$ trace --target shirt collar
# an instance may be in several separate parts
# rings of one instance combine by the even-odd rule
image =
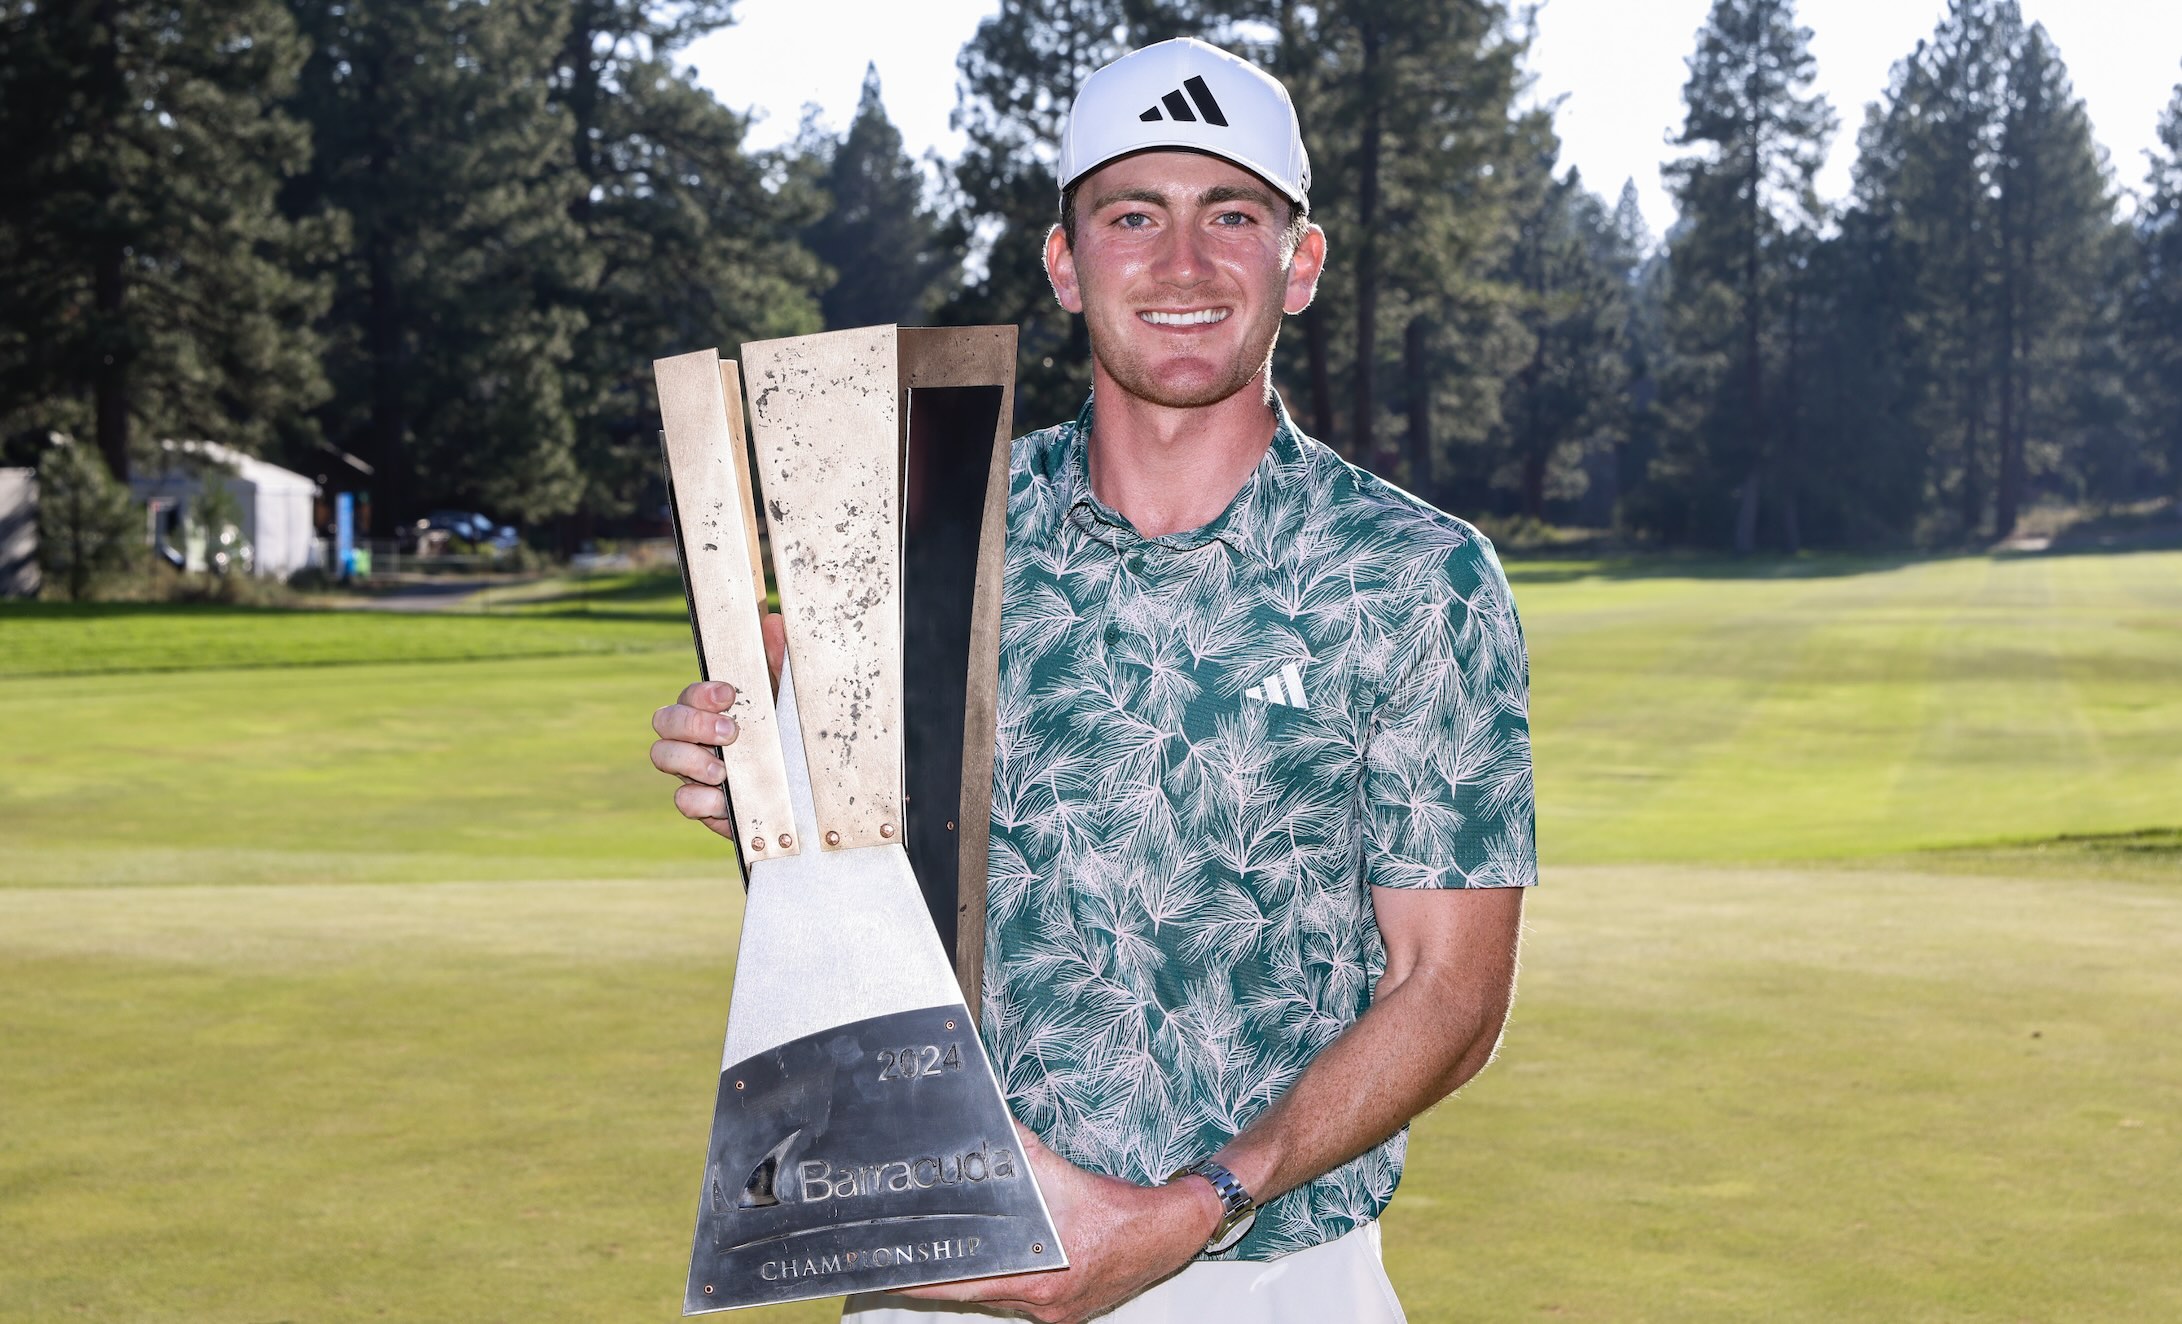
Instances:
[[[1290,489],[1304,460],[1304,446],[1277,391],[1272,399],[1276,426],[1266,453],[1225,509],[1213,520],[1198,528],[1145,539],[1125,517],[1094,495],[1088,473],[1088,446],[1092,431],[1094,400],[1088,397],[1074,423],[1058,428],[1055,444],[1044,458],[1056,498],[1054,519],[1047,530],[1048,538],[1058,535],[1064,522],[1116,547],[1146,545],[1179,551],[1193,550],[1217,539],[1238,552],[1251,552],[1248,529],[1264,527]]]

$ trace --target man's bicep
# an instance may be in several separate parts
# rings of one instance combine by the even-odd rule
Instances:
[[[1381,994],[1414,976],[1427,977],[1448,994],[1487,1004],[1505,1003],[1513,982],[1525,887],[1419,888],[1373,886],[1370,892],[1376,920],[1388,959],[1378,987]]]

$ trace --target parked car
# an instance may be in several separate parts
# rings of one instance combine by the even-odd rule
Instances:
[[[403,542],[423,556],[443,551],[511,551],[519,544],[520,536],[515,527],[496,524],[482,513],[450,510],[433,511],[404,531]]]

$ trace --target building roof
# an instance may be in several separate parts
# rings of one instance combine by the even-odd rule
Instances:
[[[281,467],[216,442],[201,440],[164,440],[159,444],[162,452],[183,452],[204,458],[234,471],[236,476],[262,490],[316,493],[319,485],[312,478]],[[164,482],[190,477],[170,463],[162,472],[141,475],[154,482]]]

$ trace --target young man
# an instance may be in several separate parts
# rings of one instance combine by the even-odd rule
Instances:
[[[1508,586],[1490,546],[1475,530],[1353,467],[1296,431],[1269,385],[1270,357],[1282,318],[1308,307],[1326,256],[1326,236],[1307,220],[1308,163],[1286,90],[1251,64],[1187,39],[1138,50],[1093,75],[1078,93],[1061,151],[1062,223],[1046,236],[1046,263],[1060,304],[1086,318],[1094,355],[1094,394],[1079,418],[1014,443],[1008,516],[983,1033],[1072,1262],[1066,1271],[954,1283],[850,1303],[849,1320],[878,1324],[1015,1311],[1039,1320],[1195,1324],[1401,1320],[1380,1262],[1376,1221],[1398,1182],[1408,1121],[1477,1073],[1494,1052],[1512,992],[1523,887],[1535,881],[1525,653]],[[713,745],[733,740],[729,685],[695,684],[655,716],[654,765],[688,780],[674,794],[680,812],[728,832]]]

